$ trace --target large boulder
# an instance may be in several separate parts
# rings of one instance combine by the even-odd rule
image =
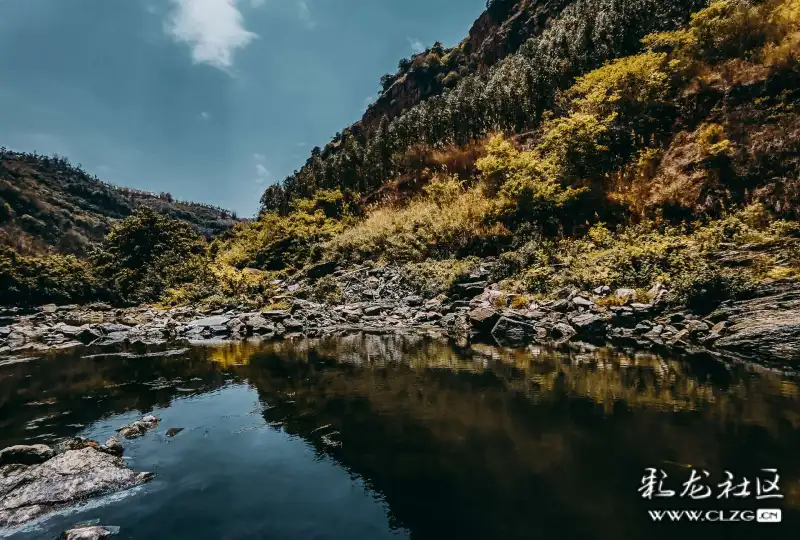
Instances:
[[[0,468],[0,527],[8,527],[21,524],[55,510],[70,506],[91,497],[132,487],[146,482],[152,478],[152,473],[131,471],[126,465],[122,458],[89,447],[78,450],[67,451],[37,465],[7,465]]]
[[[60,540],[98,540],[118,533],[121,528],[114,526],[104,526],[87,524],[85,525],[77,525],[61,534]]]
[[[207,317],[191,321],[186,324],[187,328],[202,327],[207,327],[224,326],[230,321],[231,317],[224,315],[215,316]]]

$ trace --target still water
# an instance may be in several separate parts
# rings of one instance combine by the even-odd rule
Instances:
[[[0,359],[0,448],[14,444],[52,443],[72,435],[105,441],[120,426],[149,413],[162,418],[159,427],[140,438],[125,442],[125,456],[132,469],[157,473],[154,481],[130,491],[101,498],[14,532],[12,538],[52,538],[76,523],[94,520],[121,528],[119,539],[508,539],[774,538],[797,538],[800,525],[800,379],[786,372],[709,360],[680,360],[606,349],[587,351],[510,350],[480,344],[463,349],[423,336],[358,336],[290,342],[77,350],[24,359]],[[754,509],[781,508],[783,523],[652,523],[648,509]],[[725,469],[754,483],[764,467],[779,470],[782,499],[716,499]],[[638,490],[648,467],[667,473],[666,486],[677,490],[674,497],[647,501]],[[709,471],[714,494],[704,501],[678,497],[693,468]],[[168,428],[184,428],[169,438]]]

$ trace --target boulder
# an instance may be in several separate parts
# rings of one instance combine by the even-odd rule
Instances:
[[[146,482],[152,478],[151,473],[133,471],[126,467],[122,458],[105,453],[93,448],[85,448],[78,450],[69,450],[37,465],[7,465],[0,468],[0,527],[9,527],[19,525],[52,511],[71,506],[91,497],[132,487]]]
[[[504,316],[499,318],[491,331],[491,335],[500,345],[507,346],[522,345],[532,340],[537,334],[536,328],[530,323]]]
[[[550,330],[550,335],[558,341],[568,341],[578,333],[573,327],[566,323],[561,322],[555,324]]]
[[[263,317],[269,320],[276,321],[281,321],[286,319],[290,317],[290,313],[285,310],[264,310],[259,314]]]
[[[5,448],[0,451],[0,466],[13,464],[32,465],[42,463],[54,457],[57,453],[51,448],[41,443],[36,445],[18,445]]]
[[[603,331],[606,322],[599,316],[590,312],[585,312],[573,316],[569,318],[569,323],[582,335],[599,333]]]
[[[305,275],[309,278],[313,280],[333,274],[336,269],[337,263],[332,261],[327,261],[325,262],[321,262],[310,266],[305,269]]]
[[[469,312],[469,320],[472,328],[481,333],[490,333],[499,319],[500,317],[499,313],[494,309],[487,307],[479,307]]]

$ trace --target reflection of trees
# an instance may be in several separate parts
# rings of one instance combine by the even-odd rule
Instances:
[[[644,467],[662,466],[683,482],[686,464],[705,467],[719,475],[725,467],[744,475],[764,466],[780,467],[787,490],[800,471],[787,449],[799,446],[797,386],[772,372],[750,373],[744,368],[669,361],[653,355],[627,355],[605,350],[567,355],[540,350],[515,352],[482,345],[460,352],[438,342],[416,338],[353,336],[343,339],[267,344],[244,369],[267,407],[263,415],[270,422],[282,422],[287,432],[302,436],[360,476],[388,502],[394,521],[412,530],[415,537],[453,537],[484,538],[498,533],[498,524],[504,524],[504,536],[529,538],[533,531],[552,532],[567,537],[641,537],[644,511],[635,493]],[[342,446],[326,446],[322,435],[333,432]]]

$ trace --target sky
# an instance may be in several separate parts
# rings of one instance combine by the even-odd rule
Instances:
[[[63,155],[105,181],[232,209],[244,217],[254,215],[263,189],[301,167],[313,146],[324,146],[337,131],[357,120],[378,92],[380,75],[396,71],[397,61],[440,41],[447,47],[460,42],[485,6],[485,0],[0,0],[0,145],[14,150]]]

